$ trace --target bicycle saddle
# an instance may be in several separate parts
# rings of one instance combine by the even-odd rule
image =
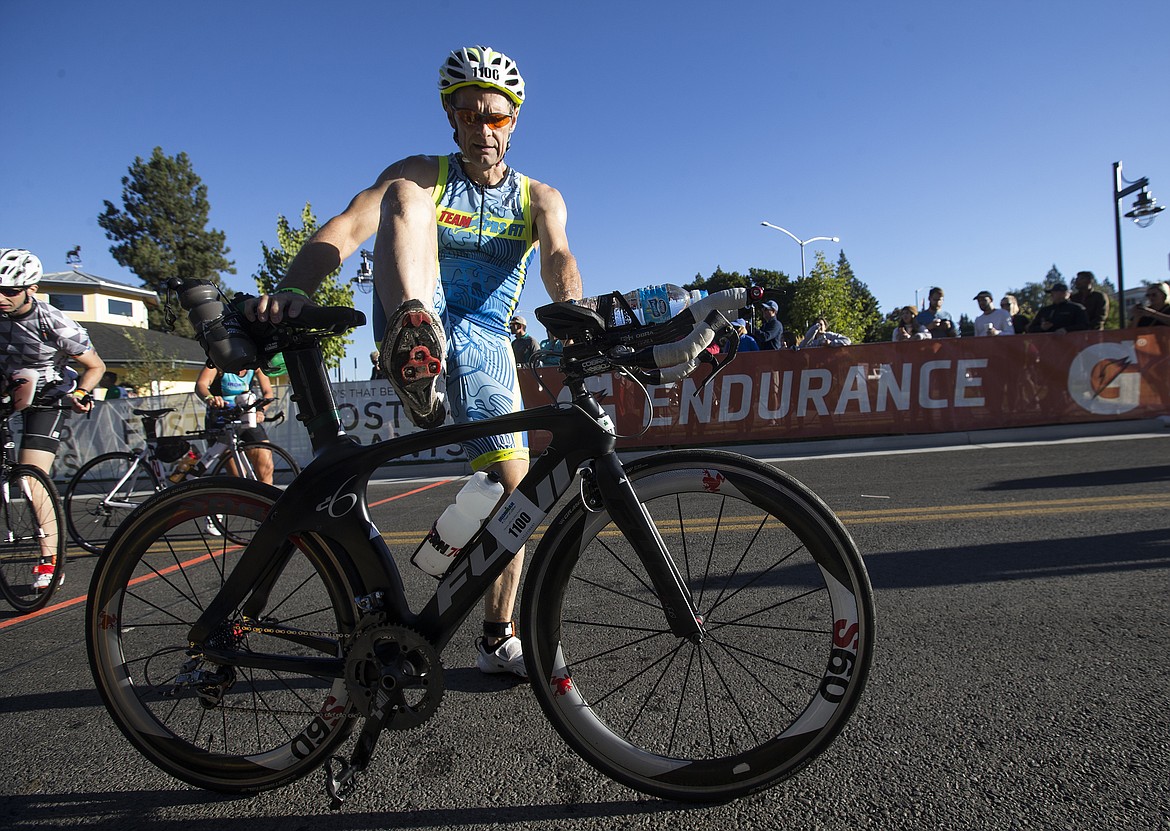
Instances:
[[[549,334],[563,340],[578,340],[604,332],[606,328],[605,321],[598,313],[584,306],[565,301],[550,304],[537,308],[535,313],[537,318],[545,327]]]

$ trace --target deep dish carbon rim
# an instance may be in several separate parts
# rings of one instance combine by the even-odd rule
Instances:
[[[196,786],[230,792],[252,792],[278,787],[316,769],[352,728],[351,707],[342,677],[324,678],[308,670],[221,666],[189,647],[187,632],[238,562],[242,549],[227,536],[210,533],[208,516],[219,515],[235,528],[258,523],[274,502],[274,489],[241,480],[226,488],[222,480],[181,486],[166,493],[130,517],[106,549],[93,580],[87,618],[91,666],[101,694],[114,720],[135,746],[162,769]],[[206,646],[217,649],[305,659],[341,659],[342,646],[337,635],[354,629],[351,588],[329,551],[316,539],[290,539],[261,613],[246,620],[237,609],[213,633]]]
[[[699,646],[671,636],[639,561],[605,513],[591,514],[576,503],[552,524],[530,566],[524,608],[526,654],[537,697],[563,738],[595,767],[618,781],[653,795],[689,801],[719,801],[759,790],[799,771],[828,746],[855,708],[867,675],[873,640],[872,595],[863,564],[846,532],[825,505],[796,481],[765,465],[718,452],[682,452],[654,457],[626,468],[682,571],[706,623],[707,637]]]

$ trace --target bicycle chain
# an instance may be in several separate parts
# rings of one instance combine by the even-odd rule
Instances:
[[[315,630],[296,630],[298,634],[310,636],[336,639],[343,645],[343,649],[348,649],[349,645],[348,641],[352,641],[353,634],[346,635],[341,633]],[[234,625],[242,632],[252,632],[279,636],[289,634],[289,629],[258,626],[242,622]],[[292,715],[296,716],[315,715],[316,711],[310,709],[304,710],[293,710],[269,707],[266,712],[281,715]],[[254,712],[254,708],[219,703],[217,709],[228,711]],[[361,713],[355,710],[342,714],[344,718],[353,719],[362,718]]]

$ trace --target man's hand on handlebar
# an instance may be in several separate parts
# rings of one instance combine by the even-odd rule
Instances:
[[[286,318],[294,319],[298,317],[305,306],[316,306],[309,299],[297,293],[286,291],[279,291],[273,294],[264,294],[256,298],[246,301],[244,305],[244,313],[249,320],[255,320],[277,324]]]

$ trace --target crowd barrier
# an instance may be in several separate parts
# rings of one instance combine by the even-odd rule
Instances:
[[[609,374],[593,379],[594,388],[604,393],[603,404],[616,424],[621,449],[931,433],[1150,418],[1170,412],[1170,327],[1135,330],[932,340],[742,354],[707,386],[697,390],[708,370],[704,368],[678,385],[644,388],[621,375]],[[53,476],[64,480],[94,454],[141,445],[141,425],[131,408],[177,408],[163,420],[163,435],[201,429],[205,409],[192,394],[101,402],[90,419],[76,416],[69,421]],[[344,429],[365,444],[413,431],[391,386],[382,381],[336,383],[333,387]],[[270,437],[305,464],[312,458],[306,432],[295,419],[287,385],[278,385],[275,410],[285,410],[286,421],[269,429]],[[527,407],[547,403],[560,387],[556,368],[520,372],[522,391]],[[403,457],[396,462],[456,461],[463,457],[460,447],[452,444],[422,456]],[[547,434],[537,432],[528,439],[537,453],[547,445]]]

